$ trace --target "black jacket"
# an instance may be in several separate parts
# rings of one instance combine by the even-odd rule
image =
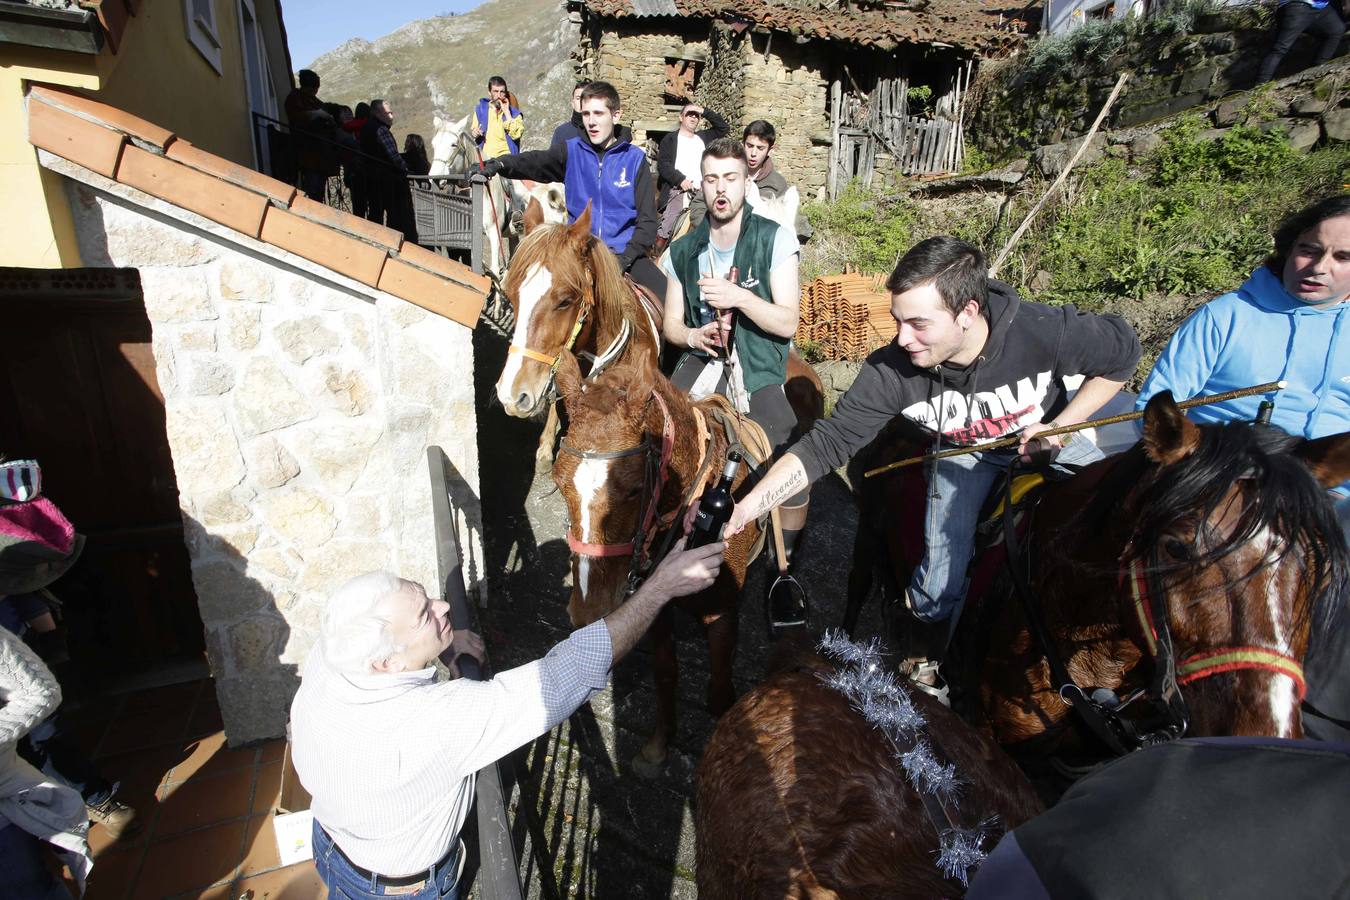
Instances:
[[[678,128],[663,137],[659,144],[657,163],[658,182],[660,190],[664,193],[669,187],[678,187],[685,178],[675,167],[677,151],[677,137],[679,132]],[[710,142],[725,136],[728,132],[728,125],[725,119],[715,111],[705,108],[702,115],[711,125],[707,128],[698,132],[696,136],[702,139],[705,146]]]
[[[559,124],[554,130],[550,144],[550,149],[564,143],[574,137],[585,138],[587,134],[582,124],[581,114],[574,112],[569,121]]]
[[[1132,327],[1120,316],[1087,314],[1070,305],[1054,306],[1021,300],[1009,285],[991,279],[988,298],[989,336],[978,360],[966,367],[945,364],[928,369],[917,368],[894,340],[869,355],[852,387],[839,401],[831,417],[820,421],[789,451],[799,457],[811,481],[843,464],[865,445],[895,416],[902,415],[949,446],[973,446],[1005,437],[1029,425],[1051,419],[1067,404],[1063,376],[1079,375],[1125,381],[1133,374],[1142,350]]]
[[[1350,745],[1270,738],[1238,737],[1177,740],[1121,757],[1074,784],[1054,807],[1004,837],[981,867],[966,897],[972,900],[1120,900],[1143,897],[1302,898],[1345,897],[1350,878],[1350,835],[1343,823],[1350,800]]]

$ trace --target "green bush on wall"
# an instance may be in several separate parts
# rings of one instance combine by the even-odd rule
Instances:
[[[1205,139],[1199,119],[1187,119],[1166,132],[1163,144],[1150,156],[1132,165],[1115,158],[1075,172],[1072,192],[1052,200],[1021,240],[999,274],[1029,296],[1052,302],[1071,302],[1089,310],[1110,307],[1115,299],[1214,293],[1238,287],[1269,251],[1272,228],[1285,214],[1315,198],[1342,191],[1350,168],[1350,149],[1337,146],[1302,155],[1291,149],[1282,130],[1236,125],[1217,139]],[[802,273],[808,277],[853,265],[864,271],[889,272],[901,254],[921,238],[951,233],[980,245],[992,259],[1048,184],[1030,179],[1000,217],[990,203],[946,202],[937,213],[905,197],[877,198],[855,183],[834,202],[808,204],[805,211],[818,232],[806,251]]]

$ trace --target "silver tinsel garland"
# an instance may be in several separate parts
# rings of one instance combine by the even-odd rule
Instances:
[[[939,762],[923,732],[927,724],[925,717],[916,707],[908,691],[884,663],[880,642],[875,638],[866,643],[854,643],[842,631],[826,630],[819,645],[820,651],[843,663],[835,672],[820,677],[827,685],[843,694],[863,717],[890,740],[895,760],[913,789],[955,807],[960,795],[961,781],[953,764]],[[967,886],[970,877],[987,856],[984,845],[997,821],[990,819],[971,829],[952,828],[940,829],[940,848],[937,852],[937,865],[944,875]]]

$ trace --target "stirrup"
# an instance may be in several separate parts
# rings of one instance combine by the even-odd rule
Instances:
[[[950,708],[950,686],[940,673],[940,661],[926,660],[915,665],[909,674],[910,686],[929,695],[946,707]],[[929,684],[921,679],[926,676],[931,676],[937,684]]]
[[[772,583],[765,596],[765,605],[769,628],[769,635],[771,640],[783,633],[788,629],[807,626],[810,610],[810,604],[804,590],[791,574],[780,574]]]

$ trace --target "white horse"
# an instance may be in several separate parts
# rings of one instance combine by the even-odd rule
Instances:
[[[753,206],[756,213],[795,231],[800,201],[799,193],[795,187],[791,186],[780,196],[770,199],[761,198],[757,184],[752,180],[748,180],[746,186],[746,202]]]
[[[470,175],[479,168],[479,152],[475,142],[468,130],[469,115],[455,122],[436,114],[433,118],[434,131],[432,139],[433,159],[429,174],[432,178]],[[488,181],[483,207],[481,225],[485,238],[483,264],[484,273],[499,281],[504,277],[510,246],[507,242],[511,208],[508,195],[511,191],[511,183],[507,179],[495,178]]]

